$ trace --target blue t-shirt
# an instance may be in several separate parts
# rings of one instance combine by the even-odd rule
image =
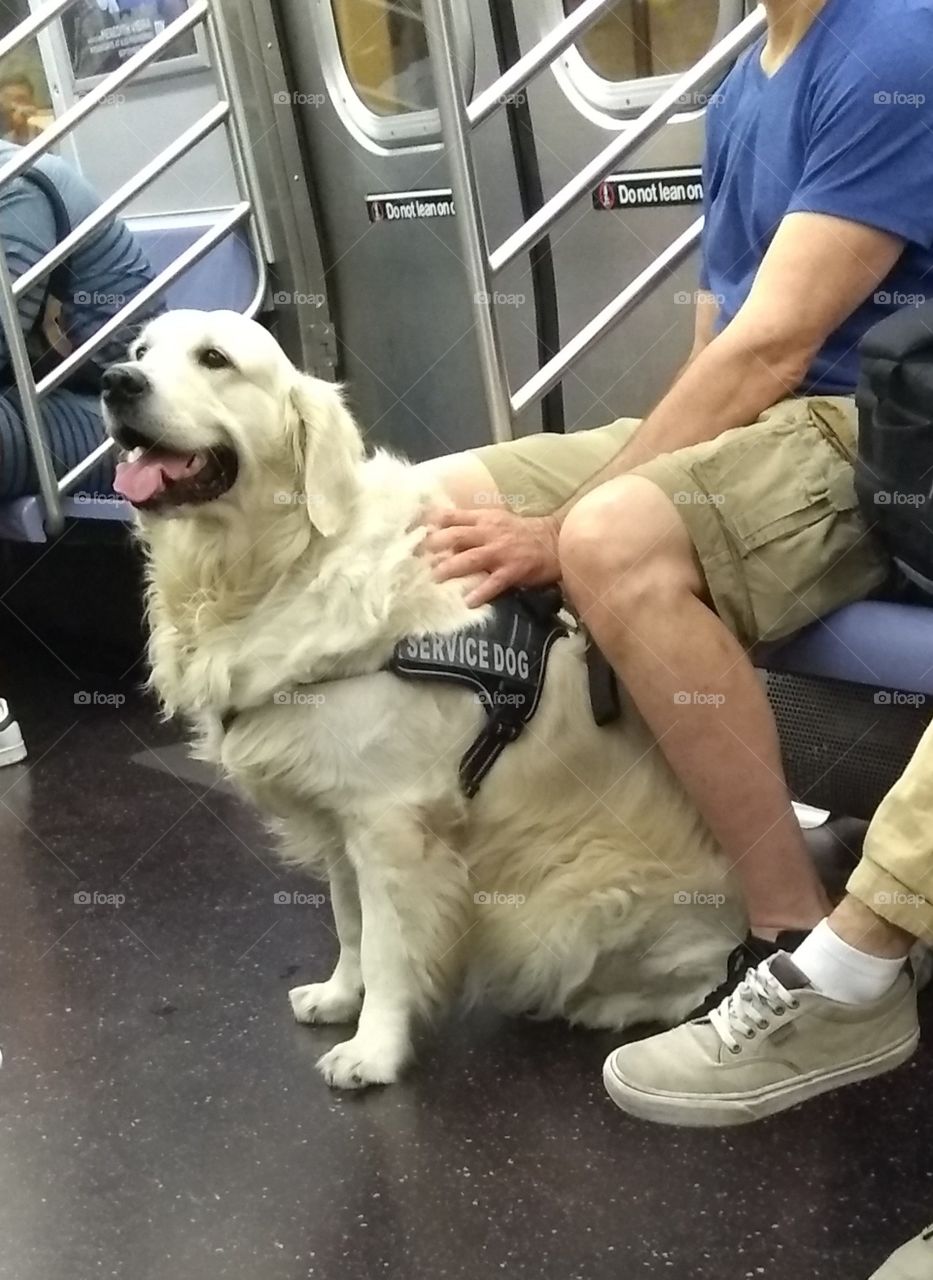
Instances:
[[[730,322],[746,300],[761,262],[784,215],[802,211],[832,215],[884,230],[906,240],[905,251],[886,280],[831,336],[813,362],[800,392],[852,393],[857,379],[857,344],[867,330],[890,313],[933,297],[933,0],[829,0],[785,64],[770,79],[761,68],[762,39],[740,59],[709,106],[704,170],[706,215],[700,284],[718,297],[720,329]]]

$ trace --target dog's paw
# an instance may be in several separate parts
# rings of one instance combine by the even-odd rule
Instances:
[[[363,997],[361,991],[347,988],[345,984],[329,982],[294,987],[289,992],[289,997],[296,1021],[303,1024],[324,1024],[354,1022],[359,1015]]]
[[[400,1050],[397,1045],[381,1043],[365,1036],[358,1035],[350,1040],[338,1044],[321,1058],[317,1065],[328,1085],[337,1089],[358,1089],[377,1084],[390,1084],[397,1080],[408,1056],[407,1050]]]

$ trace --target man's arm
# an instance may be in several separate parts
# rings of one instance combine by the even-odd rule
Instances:
[[[685,368],[695,360],[714,338],[719,311],[719,306],[715,295],[708,291],[701,289],[696,296],[696,302],[693,346]]]
[[[715,437],[729,429],[754,423],[766,409],[797,391],[814,357],[828,338],[890,272],[905,248],[902,237],[834,216],[798,211],[784,218],[761,265],[746,303],[732,321],[715,337],[715,298],[700,294],[693,354],[675,383],[622,451],[574,495],[573,502],[594,488],[662,454]],[[470,595],[470,604],[482,603],[514,585],[540,585],[558,579],[557,542],[561,524],[572,502],[551,517],[523,518],[501,510],[443,512],[425,545],[442,560],[435,572],[443,579],[488,573],[487,582]]]
[[[583,493],[661,454],[714,438],[726,430],[755,422],[766,409],[796,392],[812,361],[827,339],[892,270],[903,250],[904,242],[891,234],[835,217],[799,212],[784,218],[760,267],[748,299],[729,325],[698,352],[628,445],[584,488]]]

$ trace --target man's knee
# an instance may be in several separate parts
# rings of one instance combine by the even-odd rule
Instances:
[[[673,593],[702,594],[702,576],[687,528],[671,499],[650,480],[637,476],[625,476],[598,487],[579,500],[565,518],[560,537],[559,552],[563,581],[570,597],[582,611],[600,600],[624,603],[629,610],[640,603],[652,604]]]

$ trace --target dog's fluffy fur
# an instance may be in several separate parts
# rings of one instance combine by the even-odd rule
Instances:
[[[582,638],[577,634],[555,643],[540,709],[523,737],[500,757],[475,800],[465,802],[458,785],[459,758],[481,728],[485,714],[468,690],[403,682],[381,670],[398,639],[413,633],[452,632],[477,618],[464,604],[462,583],[437,584],[418,550],[426,507],[444,502],[426,471],[381,451],[365,460],[359,433],[335,387],[298,373],[264,329],[232,313],[172,313],[150,324],[131,364],[148,379],[149,391],[131,406],[108,406],[108,425],[119,441],[127,426],[180,455],[221,445],[234,448],[240,469],[233,487],[213,501],[139,512],[138,529],[148,555],[152,682],[167,711],[191,722],[201,756],[221,767],[258,806],[280,838],[283,856],[328,879],[341,946],[331,978],[290,992],[295,1017],[305,1023],[357,1022],[356,1033],[321,1058],[326,1081],[341,1088],[394,1081],[411,1057],[413,1024],[461,992],[499,1007],[601,1028],[681,1018],[723,975],[724,959],[745,926],[716,846],[630,704],[614,727],[597,729],[589,710]],[[223,352],[231,367],[204,367],[206,348]]]

